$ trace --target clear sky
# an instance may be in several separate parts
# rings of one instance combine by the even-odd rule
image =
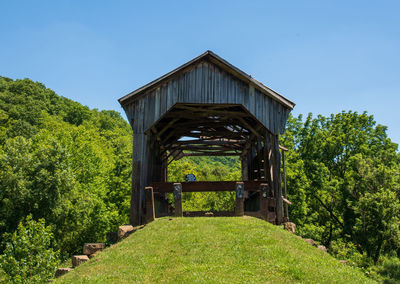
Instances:
[[[0,75],[15,79],[26,78],[41,82],[61,95],[77,101],[92,108],[122,110],[117,101],[120,97],[177,67],[207,50],[211,50],[263,83],[296,103],[294,115],[310,113],[327,115],[345,110],[364,111],[374,115],[377,123],[388,126],[388,133],[394,142],[400,143],[400,1],[352,1],[303,0],[299,1],[172,1],[33,1],[3,0],[0,4]]]

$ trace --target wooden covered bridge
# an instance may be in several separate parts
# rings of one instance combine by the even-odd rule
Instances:
[[[155,215],[162,216],[170,213],[166,193],[174,192],[176,204],[175,214],[182,214],[179,202],[181,192],[208,191],[236,191],[235,211],[237,215],[247,214],[260,217],[277,224],[282,223],[288,216],[287,207],[284,211],[285,187],[282,191],[281,172],[281,159],[286,149],[279,145],[279,134],[283,134],[288,116],[295,104],[262,84],[209,50],[176,69],[119,99],[133,129],[133,164],[130,222],[134,225],[142,224],[152,218],[152,207],[155,203]],[[240,156],[243,180],[235,182],[194,182],[176,183],[168,180],[168,163],[186,156]]]

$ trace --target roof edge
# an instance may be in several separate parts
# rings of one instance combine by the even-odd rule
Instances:
[[[295,105],[295,103],[286,98],[275,91],[266,86],[243,71],[233,65],[216,54],[211,51],[209,51],[210,55],[211,55],[216,59],[237,73],[238,73],[239,76],[244,77],[241,79],[245,79],[250,83],[254,84],[260,91],[264,92],[268,95],[274,99],[275,99],[287,106],[288,108],[293,109]]]
[[[212,51],[207,50],[207,51],[182,65],[178,67],[158,78],[139,88],[118,99],[119,103],[121,104],[128,99],[133,96],[156,84],[162,81],[177,72],[184,69],[194,63],[200,60],[210,53]]]
[[[128,100],[137,95],[157,84],[167,79],[174,74],[189,67],[204,58],[209,57],[213,63],[217,64],[221,67],[226,71],[239,78],[253,85],[262,92],[266,95],[274,99],[283,104],[287,107],[292,110],[296,104],[289,100],[275,91],[266,86],[259,82],[243,71],[236,67],[213,52],[209,50],[182,65],[176,68],[162,76],[139,88],[118,99],[119,103],[124,106]]]

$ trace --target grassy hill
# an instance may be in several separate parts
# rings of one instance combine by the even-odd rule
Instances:
[[[84,283],[88,282],[107,283],[131,283],[135,282],[154,283],[164,282],[171,283],[267,283],[297,282],[306,283],[365,283],[372,282],[359,270],[342,264],[328,254],[318,250],[302,240],[278,227],[255,218],[247,217],[217,217],[213,218],[159,218],[120,243],[108,248],[93,259],[57,280],[56,283]]]

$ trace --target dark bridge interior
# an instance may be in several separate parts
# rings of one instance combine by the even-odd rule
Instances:
[[[262,134],[267,130],[257,120],[240,105],[207,105],[185,104],[176,104],[173,108],[162,117],[151,129],[151,135],[155,136],[161,148],[161,153],[167,161],[177,160],[185,156],[236,156],[245,155],[250,147],[251,141],[255,141],[256,138],[262,138]]]
[[[156,164],[161,166],[188,156],[239,156],[242,163],[242,179],[245,189],[244,209],[247,214],[263,216],[271,222],[275,222],[276,215],[275,204],[263,207],[260,186],[263,182],[270,187],[273,181],[272,150],[274,142],[269,131],[252,115],[240,105],[215,104],[211,105],[203,104],[176,104],[151,127],[146,133],[153,142],[152,148],[159,153],[160,160]],[[235,191],[235,182],[207,182],[183,183],[182,192],[223,191]],[[161,216],[169,214],[164,193],[173,192],[173,181],[167,182],[152,182],[148,184],[153,187],[156,201],[156,215]]]

